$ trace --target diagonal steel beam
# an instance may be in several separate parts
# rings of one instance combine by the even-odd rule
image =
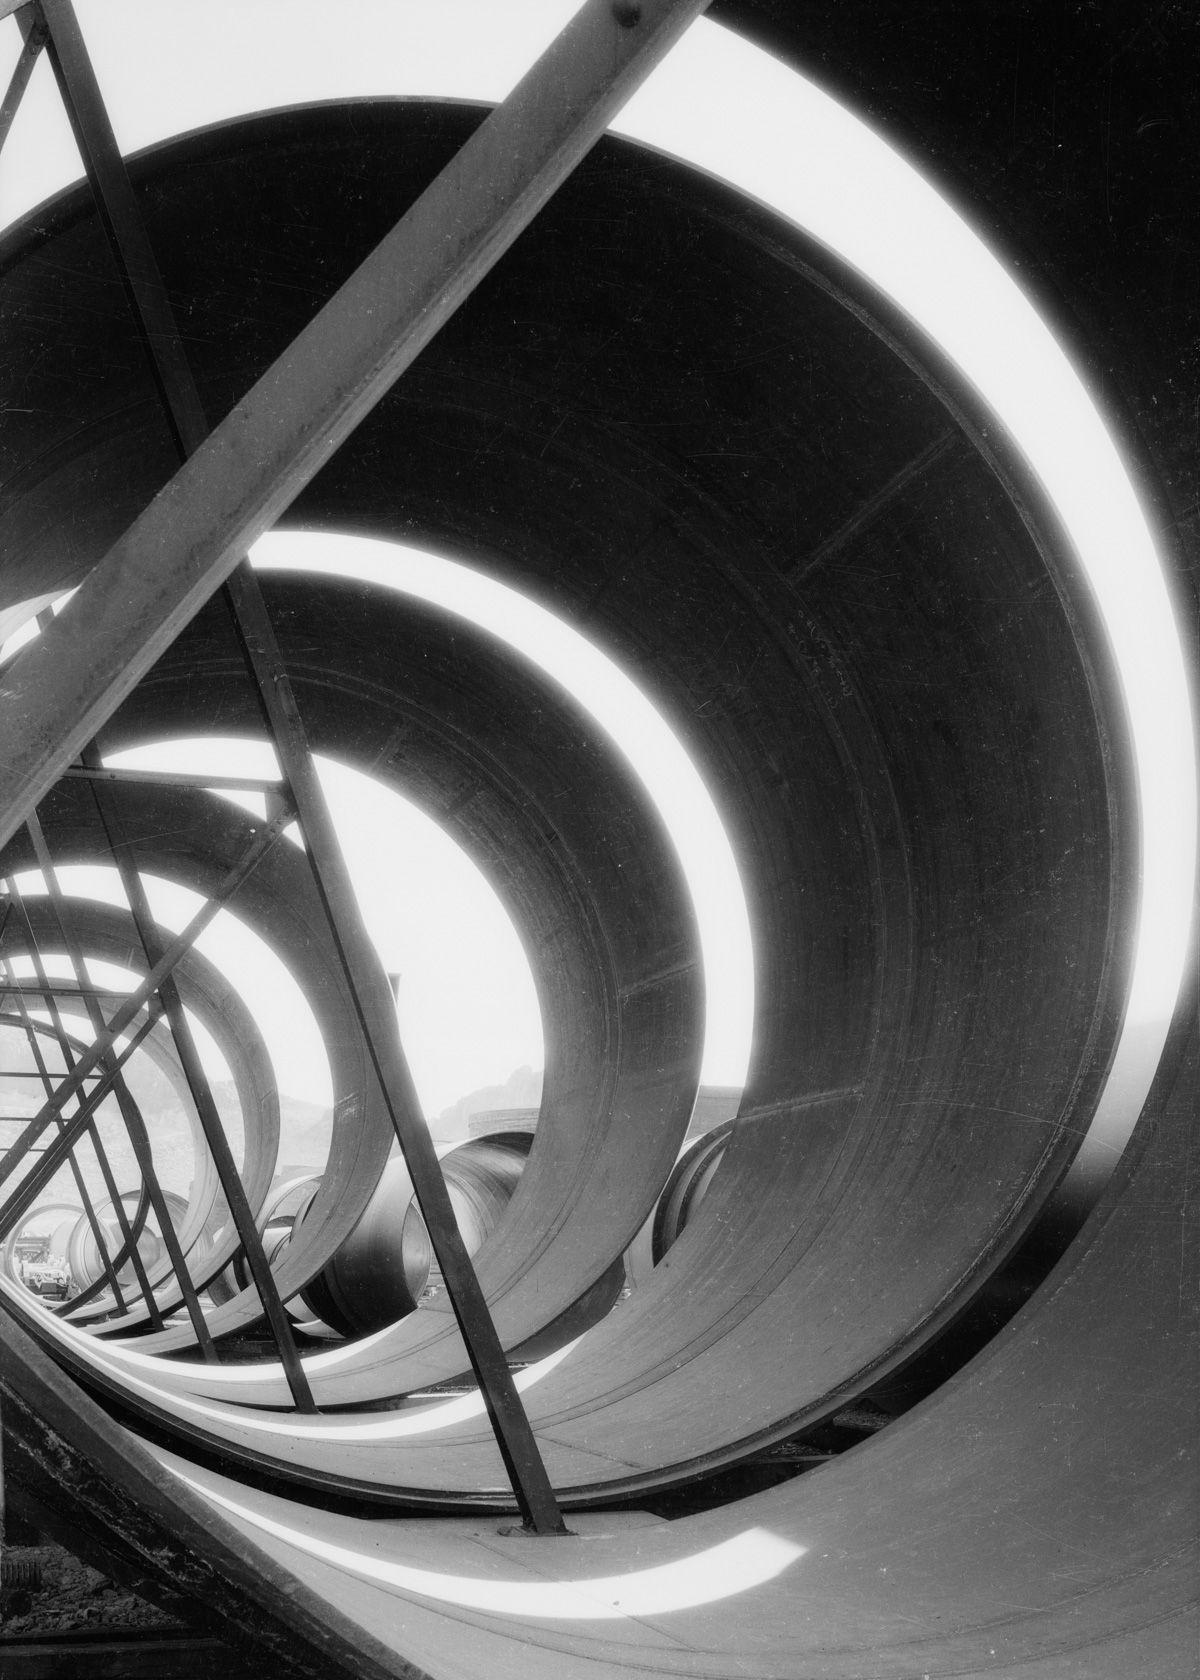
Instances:
[[[166,975],[158,991],[192,1098],[252,1279],[276,1344],[286,1377],[298,1408],[310,1412],[316,1410],[284,1305],[280,1299],[251,1206],[248,1199],[173,975]],[[102,827],[126,897],[147,964],[153,966],[161,954],[161,943],[132,847],[124,833],[112,788],[102,782],[93,782],[91,789]],[[171,1255],[191,1313],[193,1296],[186,1262]],[[211,1342],[201,1317],[191,1316],[205,1354],[211,1352]],[[85,750],[87,762],[98,762],[98,756],[92,746]]]
[[[170,1209],[156,1173],[151,1141],[141,1112],[122,1076],[115,1081],[113,1090],[141,1176],[159,1224],[160,1231],[202,1353],[209,1362],[216,1362],[216,1354],[174,1225]],[[86,987],[87,969],[82,947],[76,935],[41,825],[35,814],[27,825],[37,862],[47,888],[56,925],[73,973],[81,989]],[[97,998],[86,995],[85,1004],[93,1032],[98,1038],[107,1026]],[[169,977],[158,992],[165,1008],[169,1008],[164,988],[173,984]],[[111,1070],[111,1057],[104,1058],[99,1065],[103,1074]],[[150,951],[146,952],[148,962],[152,961]]]
[[[298,813],[313,866],[389,1111],[414,1179],[414,1186],[525,1523],[541,1532],[562,1531],[561,1515],[458,1230],[439,1168],[420,1115],[383,976],[366,934],[314,770],[304,731],[253,573],[243,565],[228,586],[228,599]],[[156,263],[69,0],[42,0],[42,14],[49,27],[52,60],[124,286],[141,329],[153,374],[178,446],[184,456],[202,447],[208,427]],[[604,18],[605,40],[639,29],[645,18],[638,6],[610,7]],[[85,764],[96,768],[99,758],[90,747],[83,754]],[[456,210],[462,211],[460,178]]]
[[[297,704],[255,575],[248,564],[239,567],[226,586],[226,596],[301,825],[312,871],[351,991],[364,1039],[462,1337],[525,1527],[542,1534],[566,1532],[561,1512],[455,1216],[448,1190],[402,1046],[392,992],[362,916],[308,744]]]
[[[78,1109],[64,1125],[58,1137],[42,1151],[38,1165],[24,1177],[0,1209],[0,1236],[4,1236],[37,1195],[45,1189],[81,1138],[97,1109],[110,1093],[124,1067],[156,1024],[157,1014],[152,1012],[127,1042],[98,1083],[81,1101]],[[57,1103],[52,1099],[51,1107],[57,1112]]]
[[[4,843],[258,537],[269,528],[492,267],[602,133],[624,102],[704,6],[707,0],[590,0],[347,282],[231,412],[90,574],[66,608],[9,666],[0,681],[0,844]],[[46,0],[45,17],[56,28],[61,0]]]
[[[112,1292],[119,1310],[125,1311],[125,1300],[111,1255],[76,1153],[72,1152],[68,1165],[102,1265],[103,1278]],[[36,1031],[23,998],[18,996],[19,1012],[29,1047],[45,1096],[53,1095],[54,1083],[43,1055]],[[116,1185],[94,1123],[86,1134],[94,1149],[111,1199],[116,1197]],[[66,1065],[70,1067],[70,1047],[60,1015],[54,1008],[52,1014],[54,1032]],[[118,1255],[118,1264],[138,1251],[126,1224],[124,1246]],[[155,1310],[152,1294],[143,1271],[137,1276],[150,1312]],[[7,975],[11,972],[8,962],[0,959],[0,973]],[[65,1123],[60,1114],[56,1120],[61,1133]],[[40,953],[34,963],[40,968]]]
[[[23,39],[22,51],[19,57],[0,105],[0,150],[4,146],[45,42],[45,31],[39,24],[22,29]]]

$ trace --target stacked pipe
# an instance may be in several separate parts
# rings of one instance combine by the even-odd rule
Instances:
[[[263,583],[315,750],[358,764],[422,804],[479,861],[515,920],[533,964],[547,1034],[547,1091],[526,1167],[474,1256],[499,1332],[510,1351],[538,1336],[606,1276],[659,1204],[656,1261],[631,1293],[533,1372],[523,1394],[556,1489],[574,1511],[633,1498],[710,1472],[827,1417],[916,1357],[1021,1245],[1065,1178],[1104,1089],[1122,1017],[1136,901],[1136,805],[1118,683],[1083,584],[1034,483],[948,372],[801,236],[668,161],[605,145],[298,500],[291,522],[421,543],[487,570],[571,619],[617,658],[681,730],[731,834],[751,913],[759,1004],[752,1067],[737,1119],[658,1203],[682,1145],[699,1077],[703,1005],[695,929],[681,874],[648,796],[579,707],[487,636],[387,590],[299,574]],[[280,846],[246,888],[238,910],[282,955],[313,1005],[334,1070],[337,1123],[323,1182],[276,1257],[281,1292],[368,1334],[304,1360],[320,1415],[281,1418],[288,1387],[274,1362],[220,1367],[189,1358],[184,1324],[121,1342],[11,1308],[93,1392],[172,1438],[157,1459],[206,1492],[243,1540],[331,1595],[329,1564],[297,1540],[290,1500],[337,1494],[403,1509],[497,1510],[507,1503],[497,1451],[481,1411],[415,1411],[401,1399],[464,1372],[463,1342],[395,1214],[407,1200],[302,861]],[[420,104],[292,112],[228,126],[164,148],[141,164],[138,185],[209,408],[217,414],[246,386],[471,128],[472,113]],[[14,602],[71,586],[171,472],[173,462],[86,204],[70,196],[5,249],[0,297],[10,365],[29,391],[70,379],[72,412],[35,402],[15,430],[1,524]],[[907,1519],[937,1529],[936,1448],[956,1489],[967,1475],[978,1367],[896,1448],[880,1440],[809,1497],[800,1481],[754,1504],[753,1519],[800,1548],[859,1559],[829,1602],[871,1604],[878,1673],[916,1672],[888,1618],[875,1556],[901,1557]],[[257,714],[215,611],[203,610],[104,730],[105,751],[183,733],[254,734]],[[150,869],[203,891],[245,841],[252,819],[200,793],[126,789]],[[595,1675],[635,1663],[669,1672],[724,1674],[702,1627],[678,1656],[667,1624],[636,1651],[600,1641],[568,1653],[540,1623],[528,1646],[529,1673]],[[1118,1229],[1147,1185],[1123,1163],[1095,1242],[1043,1309],[1060,1336],[1092,1319],[1083,1273],[1119,1267]],[[502,1615],[421,1610],[408,1629],[410,1655],[449,1675],[444,1613],[468,1664],[509,1648]],[[993,1393],[1011,1396],[1027,1382],[1052,1405],[1063,1375],[1012,1339],[988,1356]],[[46,801],[46,831],[63,862],[95,859],[77,788],[66,782]],[[387,1250],[394,1295],[377,1316],[354,1308],[357,1227],[371,1268]],[[353,1600],[366,1652],[383,1637],[391,1588],[364,1569]],[[745,1672],[794,1675],[798,1642],[756,1646],[746,1634]],[[251,1325],[258,1303],[244,1287],[210,1314],[215,1333]],[[908,1469],[914,1488],[880,1527],[871,1487]],[[356,1516],[325,1514],[329,1546],[354,1549]],[[687,291],[661,282],[665,253],[689,252]],[[950,1520],[936,1567],[963,1592]],[[721,1513],[709,1512],[687,1543],[724,1544]],[[1166,1079],[1155,1111],[1173,1138],[1179,1095]],[[1124,1639],[1131,1624],[1120,1592],[1103,1627]],[[859,1673],[853,1641],[819,1672]],[[32,326],[33,300],[57,322],[53,342]],[[703,1195],[686,1221],[678,1215],[702,1168]],[[241,1469],[277,1493],[239,1494]],[[546,275],[572,276],[546,307]],[[1178,1582],[1155,1562],[1164,1606]],[[14,842],[3,870],[30,867]]]

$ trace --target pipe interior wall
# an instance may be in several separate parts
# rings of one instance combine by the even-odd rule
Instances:
[[[895,322],[874,322],[798,235],[675,165],[606,144],[295,505],[297,522],[408,538],[474,561],[563,611],[621,659],[683,730],[729,826],[750,902],[761,1006],[742,1117],[698,1216],[645,1287],[539,1386],[532,1404],[559,1482],[583,1496],[689,1472],[798,1426],[910,1354],[1016,1238],[1068,1162],[1102,1083],[1120,1009],[1132,907],[1132,834],[1118,704],[1072,560],[1031,523],[1037,504],[976,447],[968,397],[894,347]],[[478,119],[470,111],[387,105],[287,113],[206,133],[144,161],[138,175],[154,242],[189,335],[208,408],[222,412],[354,260],[339,204],[353,183],[365,247]],[[91,372],[89,407],[65,422],[38,408],[10,445],[21,457],[0,529],[16,559],[14,593],[42,593],[102,550],[170,468],[126,323],[105,282],[90,216],[70,199],[40,233],[10,242],[3,272],[14,368],[34,359],[21,298],[52,295],[60,334],[23,379]],[[489,1484],[491,1447],[472,1426],[372,1455],[374,1480],[460,1493]],[[319,1439],[289,1440],[270,1454],[355,1481],[363,1452]],[[426,621],[404,664],[418,703],[436,664]],[[335,715],[369,715],[330,685],[315,707],[314,739]],[[249,1451],[266,1451],[263,1422],[246,1410],[226,1428]],[[501,711],[508,755],[525,753],[530,713]],[[538,1152],[511,1219],[533,1205]],[[884,518],[857,517],[897,482]],[[662,280],[686,264],[686,294]]]
[[[347,1609],[376,1638],[403,1616],[406,1654],[442,1680],[512,1672],[543,1680],[594,1680],[626,1672],[726,1680],[732,1672],[763,1680],[907,1679],[915,1673],[1110,1680],[1129,1672],[1176,1680],[1191,1672],[1196,1647],[1194,1466],[1200,1404],[1190,1373],[1197,1302],[1166,1283],[1200,1263],[1200,1223],[1185,1209],[1198,1148],[1192,1117],[1200,1035],[1183,1020],[1130,1149],[1081,1238],[1036,1299],[984,1353],[917,1411],[837,1461],[780,1487],[696,1517],[631,1526],[625,1512],[578,1519],[584,1539],[553,1559],[477,1520],[370,1519],[370,1563],[348,1566],[297,1540],[294,1505],[258,1494],[251,1519],[231,1513],[221,1500],[247,1505],[238,1483],[179,1464],[254,1546],[295,1571],[303,1587]],[[712,1547],[742,1543],[794,1548],[781,1572],[729,1597],[711,1574],[701,1603],[655,1611],[653,1572],[673,1563],[700,1570]],[[329,1513],[321,1524],[321,1544],[360,1552],[363,1519]],[[608,1611],[637,1595],[638,1609],[616,1619]],[[487,1595],[500,1579],[507,1604]],[[547,1575],[575,1592],[548,1590]]]
[[[526,1340],[594,1283],[646,1216],[685,1131],[698,1080],[703,1008],[694,922],[678,867],[656,816],[624,767],[607,756],[588,724],[548,684],[498,656],[488,643],[427,609],[409,609],[345,583],[265,579],[266,590],[314,747],[379,777],[419,803],[462,843],[498,890],[531,954],[542,1009],[547,1066],[538,1138],[517,1196],[477,1262],[502,1332],[510,1342]],[[207,728],[219,733],[255,732],[257,707],[216,612],[202,616],[115,719],[106,738],[111,746]],[[340,1376],[324,1392],[332,1404],[446,1379],[463,1370],[461,1341],[446,1311],[430,1308],[374,1349],[379,1372]]]
[[[329,1187],[280,1270],[280,1289],[290,1294],[317,1272],[349,1233],[370,1196],[391,1148],[391,1135],[369,1075],[356,1021],[329,934],[300,854],[278,845],[237,895],[234,908],[263,933],[300,984],[314,1012],[330,1062],[335,1101],[328,1163]],[[245,849],[255,831],[253,818],[235,806],[197,791],[141,785],[124,790],[125,810],[145,842],[139,853],[146,868],[206,896]],[[106,861],[87,783],[67,779],[42,805],[42,819],[51,852],[59,864]],[[251,1288],[217,1309],[212,1319],[212,1333],[221,1334],[259,1318],[258,1295]],[[262,1149],[247,1157],[250,1201],[260,1203],[270,1186],[274,1155]],[[139,1348],[164,1351],[191,1346],[190,1329],[179,1325],[141,1339]],[[5,848],[5,867],[14,870],[30,868],[33,861],[22,834]],[[222,1266],[238,1246],[232,1232],[217,1253]],[[267,1124],[278,1128],[277,1110]]]
[[[1016,513],[927,379],[905,380],[880,339],[804,288],[818,256],[764,218],[653,159],[630,171],[609,146],[295,510],[298,521],[413,539],[498,571],[597,631],[683,724],[732,828],[752,898],[764,1016],[740,1139],[658,1292],[703,1319],[696,1280],[761,1281],[718,1230],[771,1196],[766,1160],[782,1159],[810,1268],[828,1255],[844,1288],[827,1328],[852,1324],[886,1364],[892,1283],[925,1264],[904,1315],[929,1304],[976,1161],[1012,1176],[958,1262],[985,1270],[1055,1174],[1101,1073],[1119,1005],[1136,851],[1118,697],[1068,556],[1029,538],[1038,496]],[[441,1573],[392,1591],[172,1490],[143,1448],[28,1349],[0,1348],[6,1414],[25,1432],[29,1477],[53,1415],[70,1499],[95,1528],[97,1488],[151,1561],[186,1534],[197,1594],[229,1606],[289,1604],[291,1648],[316,1672],[460,1677],[507,1672],[591,1680],[625,1671],[843,1680],[940,1672],[1047,1680],[1178,1680],[1194,1664],[1195,1472],[1193,1126],[1199,1063],[1191,995],[1154,1093],[1104,1199],[1056,1272],[998,1341],[919,1410],[837,1463],[765,1496],[670,1524],[602,1528],[550,1560],[474,1521],[369,1525],[370,1548],[401,1568]],[[1032,268],[1122,404],[1177,559],[1199,509],[1186,366],[1200,294],[1177,279],[1192,254],[1189,171],[1178,168],[1189,66],[1181,9],[1159,5],[1135,27],[1113,12],[1072,13],[718,0],[714,13],[755,26],[929,159]],[[343,205],[373,206],[384,171],[353,173],[354,142],[324,131],[255,126],[249,170],[215,137],[141,179],[217,412],[349,266]],[[6,250],[4,367],[23,380],[44,344],[43,301],[71,345],[50,378],[76,399],[75,357],[96,400],[67,416],[48,399],[11,437],[1,529],[12,601],[73,582],[170,469],[78,206],[66,234]],[[611,1595],[568,1617],[450,1603],[446,1581],[610,1583],[748,1534],[804,1548],[772,1582],[680,1611],[609,1614]],[[421,126],[431,145],[467,116],[416,114],[386,172],[403,200]],[[809,1291],[768,1350],[779,1365],[820,1311]],[[354,1518],[304,1514],[315,1539],[359,1546]],[[398,116],[361,111],[342,124],[378,138]],[[255,1493],[253,1514],[294,1521],[296,1505]],[[852,1201],[865,1193],[886,1224],[855,1223]],[[187,1469],[216,1493],[244,1501],[245,1488]],[[1019,1126],[1046,1139],[1046,1159],[1022,1154]],[[238,1567],[200,1581],[218,1553]],[[872,1322],[871,1289],[890,1298]]]
[[[279,1144],[278,1102],[273,1066],[254,1019],[226,977],[198,951],[193,950],[179,967],[179,984],[185,1003],[223,1051],[245,1126],[242,1171],[253,1206],[263,1198],[274,1170]],[[189,1187],[187,1212],[178,1229],[181,1249],[188,1253],[223,1200],[204,1148],[178,1059],[160,1031],[146,1040],[145,1053],[165,1073],[187,1118],[193,1145],[193,1177]],[[141,977],[145,958],[127,913],[96,901],[66,898],[71,921],[89,958],[111,963]],[[41,952],[54,952],[58,928],[46,899],[34,897],[24,901],[30,925]],[[192,1274],[199,1288],[225,1263],[215,1246],[202,1272]],[[123,1331],[135,1329],[149,1317],[146,1308],[135,1305],[120,1323]],[[159,1303],[165,1313],[180,1303],[179,1291],[167,1288]],[[12,936],[12,954],[23,949],[22,930]],[[122,1189],[139,1187],[129,1182]]]

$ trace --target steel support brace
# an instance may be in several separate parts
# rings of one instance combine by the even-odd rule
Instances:
[[[170,1209],[160,1185],[154,1165],[152,1147],[143,1118],[122,1075],[116,1077],[113,1089],[142,1178],[158,1221],[161,1234],[202,1352],[207,1361],[215,1361],[215,1352],[173,1223]],[[27,825],[38,865],[45,880],[58,930],[78,985],[86,987],[87,973],[83,952],[69,922],[69,914],[39,820],[33,816]],[[87,995],[85,1003],[93,1031],[98,1037],[106,1027],[98,1001]],[[104,1074],[114,1071],[111,1056],[104,1058],[99,1066]],[[64,1042],[64,1056],[69,1050]]]
[[[310,1387],[303,1372],[290,1321],[278,1293],[248,1199],[207,1079],[174,977],[168,973],[159,987],[159,995],[207,1143],[257,1292],[296,1404],[302,1411],[315,1411]],[[122,831],[112,787],[100,781],[92,783],[92,794],[148,966],[153,966],[161,954],[156,927],[134,855]],[[194,1299],[185,1262],[178,1278],[191,1312]],[[212,1354],[212,1345],[200,1313],[199,1339],[208,1356]],[[94,749],[88,748],[85,760],[95,765]]]
[[[23,30],[23,47],[0,105],[0,151],[4,146],[45,42],[44,29],[39,25]]]
[[[287,807],[261,829],[238,863],[230,870],[184,929],[171,941],[143,981],[122,1002],[103,1033],[81,1054],[74,1067],[57,1088],[53,1096],[28,1123],[21,1135],[0,1160],[0,1186],[8,1180],[65,1103],[75,1097],[144,1008],[151,1004],[151,1017],[137,1030],[136,1043],[142,1040],[160,1014],[155,994],[218,912],[244,882],[287,825],[292,815]],[[128,1058],[129,1046],[119,1054],[120,1063]],[[87,1100],[95,1107],[95,1091]],[[106,1090],[110,1081],[105,1074],[103,1084]],[[0,1232],[5,1217],[0,1213]],[[78,1115],[70,1121],[74,1128]]]
[[[641,6],[591,0],[501,107],[486,122],[305,332],[207,441],[208,426],[70,0],[43,0],[36,14],[46,25],[55,73],[177,444],[191,460],[82,587],[108,606],[119,575],[125,596],[145,603],[134,624],[90,626],[88,679],[26,682],[28,665],[9,674],[19,716],[7,720],[28,750],[0,781],[0,809],[8,813],[38,799],[204,600],[448,318],[590,147],[636,85],[701,10],[705,0],[650,0]],[[523,1518],[539,1532],[562,1530],[561,1515],[457,1226],[402,1049],[387,985],[360,914],[256,580],[243,565],[227,596],[282,764],[374,1065]],[[43,672],[63,637],[66,613],[45,627],[38,666]],[[182,1012],[163,997],[174,1029]]]
[[[456,1220],[444,1178],[403,1051],[391,989],[364,923],[310,752],[295,699],[254,573],[244,564],[227,584],[227,597],[292,796],[300,816],[310,862],[352,993],[359,1021],[474,1374],[525,1524],[540,1534],[566,1531],[557,1501]]]
[[[242,543],[265,527],[448,317],[603,130],[609,118],[703,3],[615,6],[591,3],[307,331],[268,375],[269,399],[251,417],[256,428],[282,413],[288,424],[257,443],[265,469],[237,494],[244,514],[247,488],[263,522],[227,521],[231,503],[203,485],[196,511],[210,533],[235,546],[210,573],[217,582]],[[455,1219],[401,1045],[387,984],[363,923],[257,582],[245,565],[230,582],[227,597],[297,811],[374,1065],[523,1518],[539,1532],[561,1531],[561,1515]],[[69,0],[42,0],[55,71],[180,452],[224,461],[219,477],[228,478],[229,461],[204,443],[209,428]],[[280,407],[280,380],[291,389]]]
[[[590,0],[387,236],[92,571],[70,603],[6,671],[0,728],[6,747],[0,771],[0,844],[4,843],[242,557],[248,546],[273,523],[489,270],[596,140],[624,102],[704,6],[707,0],[646,0],[640,8]],[[79,35],[73,16],[61,0],[45,0],[58,69]]]
[[[66,777],[116,784],[195,788],[201,790],[226,790],[265,794],[280,790],[279,778],[263,778],[181,773],[172,771],[141,770],[103,765],[71,765],[66,772]]]
[[[120,1310],[125,1311],[124,1296],[106,1240],[76,1154],[72,1152],[69,1163],[73,1180],[100,1258],[105,1279]],[[48,1097],[53,1093],[53,1081],[23,998],[18,998],[19,1012],[44,1095]],[[116,1209],[119,1204],[117,1188],[94,1123],[87,1132],[102,1171],[106,1190]],[[57,1040],[66,1065],[70,1067],[70,1048],[58,1009],[51,1004],[50,1010]],[[150,1313],[155,1311],[153,1297],[143,1270],[134,1268]],[[137,1252],[126,1221],[122,1232],[125,1248],[118,1261]],[[9,963],[0,961],[0,973],[9,974]],[[56,1119],[61,1133],[64,1125],[61,1115]],[[36,967],[40,967],[40,954],[34,957]],[[31,957],[35,948],[30,938]]]
[[[57,1140],[41,1152],[42,1157],[37,1166],[19,1185],[0,1209],[0,1235],[6,1234],[36,1196],[41,1194],[55,1174],[63,1165],[87,1128],[96,1110],[113,1088],[125,1064],[136,1051],[155,1023],[157,1016],[152,1014],[138,1029],[91,1092],[82,1100],[77,1111],[65,1124]],[[61,1086],[41,1113],[56,1117],[64,1099]]]

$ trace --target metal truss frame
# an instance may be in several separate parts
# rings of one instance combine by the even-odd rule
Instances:
[[[84,1136],[95,1136],[93,1113],[108,1090],[116,1092],[165,1241],[174,1235],[148,1143],[120,1069],[161,1014],[168,1024],[297,1408],[314,1410],[312,1394],[171,973],[195,938],[290,820],[298,823],[368,1051],[524,1524],[541,1535],[566,1532],[561,1512],[455,1218],[401,1042],[392,994],[361,915],[315,766],[298,704],[246,549],[281,513],[483,278],[603,132],[623,103],[706,4],[706,0],[589,0],[507,99],[486,120],[395,227],[234,409],[211,431],[70,0],[0,0],[0,18],[16,11],[25,47],[0,113],[0,142],[41,49],[48,53],[182,466],[176,475],[90,574],[64,613],[46,617],[41,642],[16,656],[0,704],[0,728],[14,748],[0,768],[0,844],[27,825],[95,1037],[86,1053],[72,1058],[61,1035],[67,1072],[0,1164],[2,1186],[53,1122],[59,1134],[0,1207],[0,1232],[20,1215]],[[283,776],[268,792],[269,820],[241,862],[184,933],[164,948],[151,915],[134,850],[121,829],[120,782],[134,778],[242,788],[248,780],[114,771],[103,765],[97,738],[105,722],[203,603],[221,589]],[[35,814],[38,803],[63,775],[87,778],[145,957],[147,976],[106,1022]],[[177,1243],[170,1254],[201,1349],[211,1359],[215,1351]],[[147,1006],[147,1018],[121,1050],[117,1042]],[[123,1250],[136,1264],[137,1244],[125,1221]],[[120,1300],[113,1261],[101,1243],[106,1275]],[[154,1298],[142,1269],[137,1276],[150,1308]]]

